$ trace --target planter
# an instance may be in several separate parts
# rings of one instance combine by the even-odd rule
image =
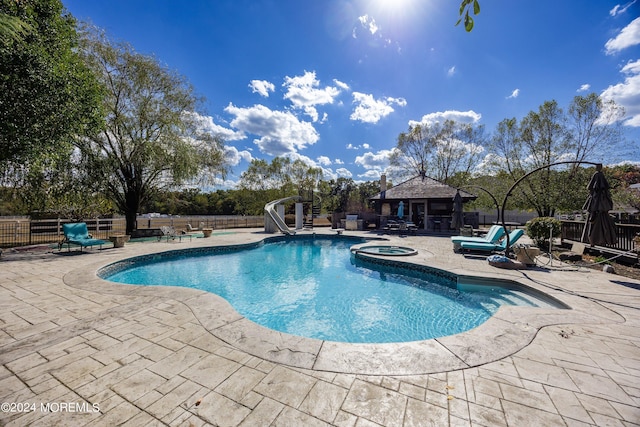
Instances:
[[[211,228],[203,228],[202,231],[205,239],[211,236],[213,231],[213,229]]]
[[[531,265],[535,264],[535,259],[540,253],[540,249],[536,247],[514,247],[513,250],[516,255],[517,261],[522,263],[526,265]]]
[[[113,247],[116,248],[124,247],[125,243],[129,241],[130,237],[131,236],[123,234],[119,234],[117,235],[113,235],[109,236],[109,240],[113,243]]]

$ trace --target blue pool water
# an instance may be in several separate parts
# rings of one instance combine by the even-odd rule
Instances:
[[[410,273],[403,269],[377,266],[355,259],[348,248],[354,244],[354,240],[310,238],[267,243],[250,249],[197,255],[177,255],[138,263],[104,278],[114,282],[144,285],[168,285],[194,288],[214,293],[226,299],[240,314],[257,323],[272,329],[296,335],[326,340],[359,343],[382,343],[415,341],[455,334],[471,329],[483,323],[503,304],[520,304],[521,296],[503,289],[494,289],[490,292],[460,292],[450,278]]]

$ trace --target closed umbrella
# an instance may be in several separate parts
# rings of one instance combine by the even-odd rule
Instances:
[[[401,200],[398,207],[398,210],[397,215],[399,219],[402,219],[404,215],[404,204]]]
[[[588,185],[589,195],[582,209],[587,210],[589,215],[588,223],[589,227],[589,231],[588,235],[591,245],[596,246],[603,246],[616,244],[617,240],[615,224],[609,213],[613,206],[609,185],[599,166],[592,177]]]
[[[450,227],[453,229],[459,229],[463,227],[463,215],[462,198],[458,190],[453,199],[453,204],[452,219]]]

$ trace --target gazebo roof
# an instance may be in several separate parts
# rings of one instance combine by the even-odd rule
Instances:
[[[384,192],[384,197],[381,192],[369,199],[372,200],[396,200],[419,199],[452,199],[459,190],[463,201],[475,200],[477,196],[467,192],[448,185],[427,176],[418,175],[404,182],[390,188]]]

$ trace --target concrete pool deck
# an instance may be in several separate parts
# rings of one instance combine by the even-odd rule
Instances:
[[[419,249],[417,255],[400,260],[444,269],[457,274],[509,279],[545,292],[570,306],[571,310],[503,307],[484,325],[462,334],[414,343],[375,345],[353,345],[304,339],[264,329],[239,316],[223,299],[200,291],[180,288],[140,287],[107,283],[96,276],[97,269],[120,259],[170,250],[254,242],[271,236],[255,229],[215,233],[211,238],[188,241],[131,243],[122,248],[78,252],[6,253],[0,259],[0,425],[92,425],[351,426],[477,425],[481,426],[640,425],[640,282],[592,270],[564,271],[559,264],[519,271],[493,268],[483,259],[454,254],[448,237],[409,236],[405,237],[346,231],[346,235],[388,238],[391,244]],[[317,234],[335,233],[317,228]]]

